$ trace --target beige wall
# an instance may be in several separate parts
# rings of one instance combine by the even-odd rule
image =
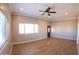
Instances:
[[[8,40],[5,44],[0,50],[0,54],[10,54],[10,48],[11,46],[9,44],[11,37],[10,33],[11,34],[10,30],[11,28],[10,29],[11,21],[11,15],[8,4],[1,4],[0,2],[0,9],[4,14],[7,18],[8,26]]]
[[[48,37],[47,36],[47,26],[49,23],[47,21],[43,20],[35,19],[21,16],[12,16],[12,43],[19,42],[21,42],[33,40],[44,38]],[[18,32],[19,28],[19,24],[22,23],[33,23],[31,24],[35,23],[33,24],[38,24],[39,29],[37,34],[19,34],[19,30]]]
[[[50,36],[55,37],[68,39],[76,40],[77,36],[77,20],[73,20],[75,19],[71,20],[67,20],[58,22],[53,22],[52,24],[52,28],[54,28],[54,32],[50,33],[53,34]]]

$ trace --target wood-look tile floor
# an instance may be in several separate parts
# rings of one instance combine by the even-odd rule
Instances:
[[[45,39],[36,41],[29,43],[15,44],[13,47],[12,51],[12,55],[77,55],[76,41],[75,40],[71,40],[56,38],[47,38],[49,39]]]

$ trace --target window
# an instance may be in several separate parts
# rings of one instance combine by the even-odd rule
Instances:
[[[24,33],[24,24],[19,24],[19,33],[22,34]]]
[[[34,27],[33,26],[35,25],[31,24],[25,24],[25,33],[34,33]]]
[[[0,11],[0,48],[3,46],[7,39],[7,20],[3,13]]]
[[[19,34],[27,34],[38,33],[38,24],[19,24]]]

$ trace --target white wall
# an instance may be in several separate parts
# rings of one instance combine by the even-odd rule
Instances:
[[[10,54],[11,45],[9,45],[11,37],[11,27],[10,29],[11,21],[11,15],[10,10],[8,4],[4,3],[5,4],[0,3],[0,9],[4,14],[7,18],[8,26],[8,39],[4,46],[0,49],[0,54]]]
[[[77,20],[75,19],[71,20],[67,20],[58,22],[53,22],[52,24],[52,28],[54,28],[54,32],[51,33],[51,36],[54,37],[67,39],[76,40],[77,36]]]
[[[47,26],[49,23],[47,21],[39,19],[35,19],[21,16],[12,16],[12,43],[19,42],[21,42],[33,40],[42,38],[46,38],[47,36]],[[22,23],[27,23],[38,24],[39,30],[38,28],[38,33],[36,34],[19,34],[19,24]]]

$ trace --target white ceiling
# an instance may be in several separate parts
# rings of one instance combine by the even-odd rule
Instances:
[[[69,19],[74,18],[79,15],[79,4],[77,3],[11,3],[9,4],[12,14],[14,15],[18,15],[32,17],[41,19],[45,19],[51,21],[59,21]],[[38,11],[41,10],[46,10],[44,9],[48,8],[48,6],[52,8],[53,8],[54,5],[54,9],[56,12],[56,14],[51,14],[51,16],[46,15],[48,14],[42,15],[41,14],[43,13]],[[23,8],[25,10],[20,10],[20,8]],[[68,15],[65,15],[65,13],[68,13]]]

